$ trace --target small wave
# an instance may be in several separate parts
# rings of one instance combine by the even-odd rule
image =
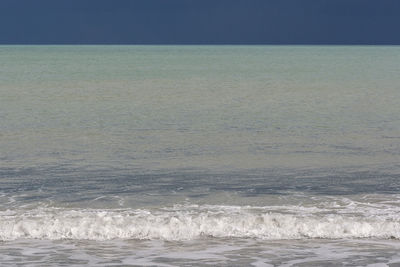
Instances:
[[[65,239],[105,240],[114,239],[151,239],[174,240],[189,240],[207,237],[218,238],[226,238],[231,237],[269,239],[277,240],[282,239],[325,238],[329,239],[352,238],[393,238],[400,239],[400,221],[397,217],[363,216],[346,214],[286,213],[271,212],[266,208],[262,208],[231,206],[183,206],[176,208],[169,208],[154,210],[73,210],[54,208],[38,208],[34,210],[14,212],[10,211],[0,213],[0,239],[4,241],[24,238],[29,239],[48,239],[52,240]]]

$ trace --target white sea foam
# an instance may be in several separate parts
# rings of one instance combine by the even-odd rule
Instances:
[[[363,215],[350,213],[333,213],[321,212],[316,208],[310,209],[298,207],[281,208],[281,213],[271,207],[208,206],[187,205],[154,210],[90,210],[86,209],[76,210],[53,208],[39,208],[28,211],[8,211],[0,213],[0,240],[13,240],[22,238],[35,239],[48,239],[52,240],[65,239],[107,240],[112,239],[150,239],[173,240],[189,240],[207,237],[221,238],[230,237],[269,239],[336,238],[380,238],[384,239],[393,238],[400,239],[400,219],[397,214],[383,216],[378,213],[374,215],[373,209]]]

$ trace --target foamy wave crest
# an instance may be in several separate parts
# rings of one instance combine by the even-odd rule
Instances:
[[[169,209],[145,210],[73,210],[50,208],[19,212],[6,211],[0,213],[0,240],[13,240],[22,238],[35,239],[82,239],[97,240],[120,239],[152,239],[175,240],[188,240],[209,237],[221,238],[228,237],[244,237],[266,239],[334,238],[400,238],[400,220],[396,217],[391,218],[376,216],[359,216],[347,214],[293,213],[280,213],[263,208],[211,206],[187,206]]]

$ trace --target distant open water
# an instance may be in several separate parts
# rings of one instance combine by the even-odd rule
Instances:
[[[100,266],[152,265],[161,266],[203,265],[236,266],[338,266],[400,266],[400,46],[391,46],[0,46],[0,266],[77,266],[81,265]]]

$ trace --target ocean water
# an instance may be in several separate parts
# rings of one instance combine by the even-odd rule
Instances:
[[[400,47],[396,46],[0,46],[0,266],[11,266],[200,266],[400,266]]]

